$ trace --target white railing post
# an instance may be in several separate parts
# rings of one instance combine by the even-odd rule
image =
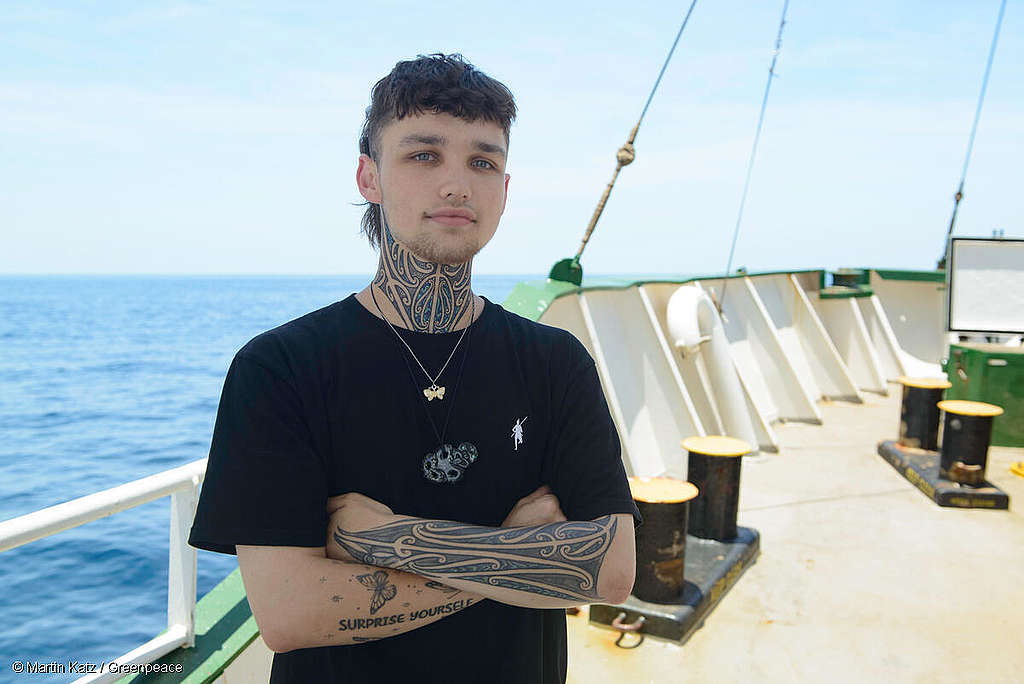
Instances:
[[[196,509],[199,487],[204,477],[207,460],[204,458],[182,466],[12,519],[0,521],[0,553],[31,542],[140,505],[170,495],[171,501],[168,588],[168,628],[165,632],[116,659],[117,665],[150,663],[181,646],[193,647],[195,640],[194,613],[196,601],[196,574],[197,552],[187,544],[188,534]],[[90,674],[76,680],[76,684],[99,684],[118,681],[126,675],[108,671]]]
[[[198,475],[191,477],[191,487],[176,491],[171,495],[168,588],[168,629],[178,626],[184,627],[186,638],[185,646],[193,648],[195,640],[194,613],[196,598],[197,553],[187,542],[189,530],[193,520],[197,503],[200,479]]]

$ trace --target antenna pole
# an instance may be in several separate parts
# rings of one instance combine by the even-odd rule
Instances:
[[[959,185],[954,197],[954,205],[950,222],[945,240],[943,253],[937,263],[937,269],[945,269],[946,260],[952,234],[955,226],[959,205],[964,195],[963,191],[968,167],[973,148],[978,124],[986,92],[992,65],[1005,10],[1006,0],[1002,0],[983,78],[982,85],[970,134]]]

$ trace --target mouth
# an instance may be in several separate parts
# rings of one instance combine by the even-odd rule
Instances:
[[[476,221],[475,213],[470,210],[462,208],[445,208],[426,213],[426,218],[446,226],[454,227],[467,225]]]

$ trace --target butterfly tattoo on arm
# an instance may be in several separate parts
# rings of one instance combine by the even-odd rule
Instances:
[[[388,575],[386,571],[379,570],[371,574],[358,575],[357,578],[361,584],[369,590],[372,594],[370,604],[370,613],[375,614],[388,600],[393,599],[397,593],[396,585],[388,583]]]

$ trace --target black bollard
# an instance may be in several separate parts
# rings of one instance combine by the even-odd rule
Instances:
[[[922,378],[910,378],[902,376],[898,380],[903,387],[900,424],[898,442],[901,446],[936,451],[938,447],[938,434],[940,411],[937,405],[942,399],[943,392],[952,386],[950,382],[944,379]]]
[[[688,479],[699,489],[700,494],[694,501],[690,517],[689,534],[702,538],[722,541],[735,538],[737,534],[737,516],[742,455],[749,453],[751,449],[747,443],[738,439],[722,436],[690,437],[682,441],[682,445],[688,452]]]
[[[636,577],[632,593],[639,600],[665,604],[677,602],[682,598],[684,583],[685,551],[689,503],[699,492],[692,483],[672,478],[647,478],[629,477],[632,496],[645,522],[636,531]]]
[[[945,412],[941,438],[939,476],[962,484],[979,485],[985,481],[985,470],[987,463],[987,453],[991,439],[993,418],[1003,413],[1002,407],[981,402],[958,400],[946,400],[938,403],[938,408]]]

